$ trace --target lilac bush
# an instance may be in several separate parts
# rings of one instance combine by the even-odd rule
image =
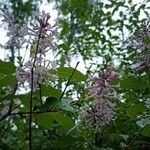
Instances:
[[[7,43],[8,49],[17,49],[22,48],[26,43],[27,49],[21,49],[27,51],[25,57],[29,55],[29,59],[17,57],[18,62],[14,59],[9,59],[13,62],[5,62],[0,60],[0,89],[0,127],[1,125],[0,133],[2,149],[19,149],[86,149],[142,149],[146,149],[143,143],[149,142],[149,107],[149,103],[150,83],[150,75],[148,71],[150,65],[149,48],[149,25],[144,23],[138,32],[131,37],[131,49],[123,51],[121,44],[127,44],[123,36],[124,29],[128,27],[132,33],[134,24],[126,24],[124,20],[132,21],[133,17],[131,18],[125,15],[126,11],[118,9],[121,5],[127,7],[125,3],[121,2],[102,2],[88,0],[80,2],[76,1],[72,1],[66,2],[62,9],[66,11],[61,17],[59,31],[60,42],[56,48],[57,32],[57,25],[50,24],[50,14],[43,12],[35,15],[32,21],[21,27],[18,22],[17,18],[6,12],[3,21],[7,22],[9,31],[8,34],[10,38]],[[76,70],[79,63],[78,61],[74,69],[66,66],[72,64],[70,59],[66,60],[64,55],[70,54],[70,52],[74,54],[80,53],[85,61],[85,67],[87,69],[87,75],[92,71],[93,65],[105,69],[101,71],[99,75],[89,79],[91,84],[87,87],[85,83],[88,77]],[[121,79],[118,80],[118,75],[114,72],[113,68],[105,68],[117,58],[122,63],[117,66]],[[57,48],[59,63],[60,67],[56,68],[48,54],[54,53]],[[123,33],[113,36],[113,29]],[[104,57],[100,64],[95,62],[95,59]],[[119,14],[121,19],[112,17],[119,10]],[[130,65],[132,61],[135,66],[135,70],[131,70]],[[116,91],[115,81],[116,79],[120,89]],[[60,79],[56,81],[52,74],[57,75]],[[95,57],[92,62],[87,63],[93,55]],[[134,5],[126,9],[133,9],[138,6]],[[120,35],[124,42],[121,43]],[[83,107],[85,102],[88,107]],[[145,69],[143,74],[141,74],[143,68]],[[115,8],[111,7],[114,5],[118,6]],[[83,87],[86,87],[87,94]],[[106,6],[103,12],[103,6]],[[16,58],[16,52],[13,58]],[[96,9],[92,10],[95,5]],[[121,100],[116,102],[115,99]],[[101,18],[101,22],[97,21]],[[139,74],[138,70],[142,70]],[[118,98],[114,98],[117,94]],[[84,100],[88,97],[88,101]],[[28,93],[26,89],[30,90]]]

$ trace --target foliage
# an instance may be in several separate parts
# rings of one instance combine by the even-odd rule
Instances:
[[[44,13],[35,17],[37,24],[31,24],[32,29],[36,31],[34,37],[30,39],[31,49],[30,59],[27,64],[23,62],[23,58],[19,56],[18,63],[11,61],[8,62],[0,60],[0,149],[48,149],[91,150],[105,150],[130,149],[139,150],[149,149],[150,145],[150,51],[149,38],[150,33],[149,24],[149,11],[150,0],[144,0],[140,3],[136,3],[131,0],[126,1],[112,0],[105,1],[95,0],[56,0],[58,1],[48,0],[49,3],[53,2],[58,12],[57,25],[59,31],[56,37],[54,27],[47,28],[50,24],[48,23],[49,15]],[[97,102],[101,101],[100,106],[102,106],[102,100],[107,101],[106,106],[112,108],[114,119],[111,118],[103,127],[98,130],[92,130],[88,126],[92,120],[84,120],[91,117],[97,121],[91,123],[94,128],[98,119],[102,124],[104,119],[102,115],[97,116],[97,112],[103,113],[104,111],[97,106]],[[32,2],[28,1],[23,5],[22,0],[20,8],[16,8],[15,1],[10,1],[13,3],[12,8],[16,12],[24,12],[24,15],[19,13],[21,20],[21,27],[27,21],[25,15],[30,16],[34,10],[31,6]],[[79,62],[76,62],[76,68],[70,66],[74,57],[83,59],[85,66],[86,74],[80,72],[78,66]],[[48,47],[54,54],[56,62],[56,66],[52,65],[53,61],[45,61],[45,57]],[[114,73],[105,70],[111,66],[114,68],[118,75],[118,79],[113,81]],[[22,72],[27,75],[23,82],[28,84],[22,84],[20,76]],[[28,15],[26,7],[30,2],[30,10]],[[52,37],[59,38],[55,48],[55,41]],[[48,36],[47,30],[52,33]],[[99,59],[101,63],[98,65]],[[107,117],[108,110],[105,115]],[[98,127],[103,125],[99,124]]]

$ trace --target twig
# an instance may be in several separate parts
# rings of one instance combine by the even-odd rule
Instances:
[[[17,83],[10,88],[11,92],[11,94],[15,95],[18,85],[18,83]],[[13,107],[14,100],[12,99],[11,99],[8,112],[8,117],[9,115],[12,111],[11,111]],[[10,124],[10,119],[12,118],[9,118],[8,123],[8,128]],[[6,115],[6,117],[7,117],[7,116]]]
[[[60,101],[62,99],[64,95],[69,84],[78,66],[80,62],[77,62],[77,63],[71,75],[70,76],[70,77],[67,82],[63,92],[62,91],[62,95],[60,97]]]
[[[16,113],[11,113],[10,115],[12,116],[15,116],[15,115],[21,115],[22,116],[22,115],[29,115],[30,114],[30,112],[16,112]],[[32,111],[32,116],[33,114],[36,115],[36,114],[43,114],[43,113],[54,112],[50,110],[47,110],[47,111],[37,111],[37,112],[34,112]],[[55,112],[55,111],[54,111]]]
[[[143,129],[142,127],[132,140],[128,145],[127,147],[131,147],[134,143],[135,141],[141,133]]]
[[[6,118],[11,115],[11,113],[21,105],[20,103],[19,105],[12,109],[10,110],[12,111],[8,111],[8,113],[1,118],[0,121],[1,122]]]
[[[30,114],[30,112],[20,112],[12,113],[15,109],[16,109],[22,104],[19,105],[13,109],[11,110],[9,114],[8,113],[1,118],[0,121],[0,122],[6,118],[7,117],[11,115],[11,116],[14,115],[23,115]],[[60,98],[60,100],[63,96],[65,92],[68,85],[69,85],[70,81],[73,76],[73,74],[74,74],[79,63],[79,61],[76,65],[76,68],[75,66],[74,70],[71,75],[69,79],[63,92]],[[31,112],[33,114],[40,114],[44,113],[51,112],[51,110],[49,111],[50,110],[46,111],[42,112],[43,111],[35,112]],[[32,92],[32,94],[33,94],[33,93]]]
[[[41,103],[41,105],[43,105],[43,103],[42,103],[42,86],[41,86],[41,83],[39,83],[39,96],[40,96],[40,103]],[[42,55],[40,54],[40,59],[42,59]],[[42,62],[40,62],[40,68],[42,64],[41,64]],[[44,63],[45,64],[45,63]],[[45,66],[45,65],[44,65]]]
[[[7,114],[3,116],[0,120],[0,123],[2,121],[9,116],[9,115],[12,111],[13,102],[13,98],[10,102],[9,108]],[[18,84],[16,84],[12,87],[13,89],[12,94],[15,94],[17,89]]]
[[[36,62],[38,52],[40,39],[42,32],[42,26],[39,32],[38,39],[36,47],[36,50],[33,62],[33,65],[31,71],[31,93],[30,102],[30,106],[29,121],[29,150],[32,150],[32,109],[33,105],[32,107],[33,97],[33,87],[34,89],[33,85],[33,81],[34,79],[33,78],[34,74],[34,70]]]

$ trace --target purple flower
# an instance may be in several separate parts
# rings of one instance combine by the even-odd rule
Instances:
[[[4,19],[2,21],[7,23],[8,25],[8,31],[7,35],[9,36],[9,39],[7,43],[6,42],[7,47],[6,45],[7,48],[15,47],[19,49],[20,47],[21,49],[21,47],[26,40],[24,39],[24,35],[25,36],[27,32],[24,32],[25,27],[21,28],[21,27],[17,18],[12,14],[8,12],[3,12],[3,17]]]
[[[149,68],[150,66],[150,45],[149,41],[150,35],[150,27],[149,22],[146,22],[142,24],[139,30],[136,31],[130,39],[130,46],[128,47],[133,48],[138,52],[136,54],[138,55],[136,59],[135,59],[133,63],[132,68],[138,71],[140,71],[146,68]]]
[[[132,66],[132,68],[137,70],[138,71],[139,71],[146,68],[150,68],[150,52],[149,54],[138,57],[137,60],[135,60]]]
[[[112,103],[109,99],[109,95],[113,93],[115,90],[111,84],[111,81],[116,80],[118,77],[116,73],[110,68],[107,68],[105,72],[99,77],[95,77],[91,80],[93,80],[95,84],[88,88],[89,91],[92,97],[94,97],[94,100],[92,104],[88,110],[86,107],[85,111],[84,109],[80,115],[85,121],[86,126],[91,129],[97,132],[99,131],[113,120],[114,120],[115,116],[114,107],[115,109],[115,104]]]
[[[111,86],[111,81],[116,80],[118,77],[116,73],[112,71],[112,69],[111,68],[107,68],[105,72],[103,72],[103,74],[99,77],[95,77],[90,80],[93,80],[95,83],[95,85],[92,85],[92,86],[88,88],[91,94],[95,97],[98,97],[96,96],[100,97],[104,95],[106,95],[111,91],[109,90],[114,91],[112,84]]]
[[[50,64],[52,67],[52,62],[50,61],[45,60],[45,57],[48,51],[54,49],[55,44],[54,39],[55,41],[56,27],[57,26],[52,26],[49,22],[50,16],[47,12],[47,15],[43,10],[42,13],[35,16],[35,23],[30,23],[30,27],[25,27],[24,29],[30,37],[29,41],[31,45],[31,59],[27,62],[21,67],[17,69],[16,75],[17,79],[20,84],[24,84],[24,82],[28,82],[31,88],[32,85],[31,85],[33,82],[33,90],[35,90],[38,88],[38,84],[48,84],[49,82],[48,80],[52,78],[53,76],[48,73],[49,68],[50,70]],[[32,73],[31,75],[32,70],[33,68],[33,80],[32,77]]]
[[[43,10],[42,13],[43,14],[39,14],[35,16],[35,23],[30,22],[30,27],[28,27],[28,35],[32,36],[30,37],[37,40],[40,38],[39,43],[38,52],[40,54],[46,56],[46,54],[50,49],[54,49],[56,44],[55,43],[57,31],[57,26],[55,25],[51,25],[49,22],[50,16],[49,14],[44,12]],[[31,45],[33,41],[31,39]],[[36,45],[34,48],[36,49]],[[40,34],[40,37],[39,36]]]
[[[31,87],[31,71],[33,63],[30,61],[28,61],[28,62],[23,65],[25,66],[23,66],[17,70],[16,75],[16,77],[19,83],[24,84],[26,82],[28,82]],[[36,90],[38,86],[38,83],[42,82],[40,83],[44,82],[45,78],[44,80],[44,76],[47,76],[45,75],[49,76],[48,69],[49,71],[48,67],[44,66],[39,66],[37,64],[34,70],[33,79],[33,89]]]
[[[148,41],[148,39],[150,35],[150,27],[149,22],[146,22],[142,23],[142,24],[139,30],[138,30],[131,36],[130,41],[130,47],[135,49],[137,51],[142,52],[140,51],[145,49],[149,51],[150,51],[150,45]]]

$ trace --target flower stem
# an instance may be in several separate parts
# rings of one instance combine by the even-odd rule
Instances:
[[[31,90],[30,105],[30,109],[29,113],[30,111],[29,118],[29,150],[32,150],[32,114],[33,100],[33,93],[34,85],[33,87],[34,83],[33,82],[34,78],[33,80],[34,76],[34,70],[36,62],[38,52],[40,39],[42,32],[42,27],[39,31],[38,39],[36,47],[36,50],[33,62],[33,65],[31,71]]]

